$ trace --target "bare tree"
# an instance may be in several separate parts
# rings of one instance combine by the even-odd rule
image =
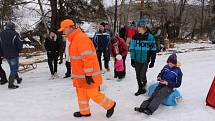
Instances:
[[[48,25],[47,27],[47,22],[45,18],[45,13],[43,9],[43,4],[42,6],[41,0],[38,0],[38,3],[40,7],[41,13],[41,19],[44,25],[45,29],[47,33],[46,34],[50,33],[49,32]]]
[[[128,25],[129,16],[130,14],[130,10],[132,2],[132,0],[130,0],[128,6],[128,8],[126,18],[125,24]]]
[[[125,0],[122,0],[120,6],[119,20],[119,26],[123,25],[124,23],[125,25],[125,16],[124,18],[125,12],[124,14],[125,6]]]

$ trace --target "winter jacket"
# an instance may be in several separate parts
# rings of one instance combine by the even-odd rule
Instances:
[[[119,60],[116,60],[115,65],[114,65],[117,72],[121,72],[124,71],[123,59]]]
[[[125,42],[126,38],[126,26],[125,26],[121,28],[120,28],[119,32],[119,36],[124,39]]]
[[[119,53],[117,54],[120,54],[122,56],[126,56],[128,52],[128,47],[124,40],[122,38],[118,37],[117,36],[118,40],[118,44],[116,45],[118,45]],[[116,57],[117,53],[116,52],[113,44],[110,44],[110,53],[112,57]]]
[[[19,56],[19,54],[21,51],[23,47],[23,44],[18,33],[14,30],[8,29],[5,30],[0,33],[0,46],[1,52],[0,52],[4,58],[5,57],[7,59],[9,59],[14,58]]]
[[[148,63],[150,62],[154,63],[155,62],[156,54],[156,43],[154,38],[152,34],[148,33],[146,33],[143,35],[140,33],[136,33],[138,34],[135,34],[131,41],[130,46],[130,52],[131,60],[132,58],[135,62],[142,63]]]
[[[167,65],[164,66],[164,67],[159,74],[158,77],[161,77],[161,79],[166,81],[168,82],[168,86],[173,88],[177,88],[180,87],[182,80],[182,75],[183,75],[181,71],[180,67],[169,68],[171,67],[167,64]]]
[[[51,39],[49,36],[47,37],[46,37],[44,45],[47,52],[59,52],[62,44],[61,40],[62,41],[60,37],[59,36],[55,36],[57,37]]]
[[[134,26],[129,26],[126,31],[126,37],[128,38],[132,38],[137,32],[137,28]]]
[[[86,34],[82,32],[80,28],[77,28],[71,33],[67,36],[69,43],[70,41],[69,52],[71,65],[73,66],[72,68],[73,86],[80,88],[88,89],[97,88],[102,84],[102,77],[98,60],[95,47],[94,46],[92,41],[88,38]],[[94,83],[90,85],[87,82],[85,76],[92,76],[93,79],[95,83]]]
[[[3,59],[0,55],[0,64],[1,66],[2,62]]]
[[[110,33],[107,31],[102,32],[100,29],[98,32],[96,32],[93,38],[93,41],[97,51],[103,51],[108,49],[109,47],[110,37]]]

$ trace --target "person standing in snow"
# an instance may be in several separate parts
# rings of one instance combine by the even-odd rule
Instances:
[[[123,71],[117,71],[115,67],[114,71],[114,78],[118,78],[121,79],[125,77],[126,73],[126,66],[125,62],[128,51],[128,47],[125,41],[126,40],[124,40],[121,38],[117,36],[115,36],[111,38],[110,51],[111,55],[114,59],[114,64],[116,64],[116,63],[119,59],[120,57],[123,61],[123,69],[124,67]]]
[[[18,33],[15,30],[15,24],[12,22],[7,22],[5,28],[5,30],[0,33],[0,45],[3,57],[6,58],[7,61],[10,67],[10,72],[8,88],[11,89],[15,89],[19,87],[18,85],[14,85],[14,80],[16,79],[18,84],[20,84],[22,82],[22,78],[20,78],[18,74],[19,60],[19,54],[21,51],[23,47],[23,44]]]
[[[65,50],[66,60],[65,64],[67,69],[67,73],[66,71],[64,78],[72,77],[71,76],[71,67],[69,53],[69,45],[70,45],[69,41],[66,40],[66,46]],[[66,38],[65,37],[65,39],[66,39]]]
[[[154,37],[156,41],[157,52],[160,52],[161,48],[161,39],[162,41],[161,28],[160,23],[157,22],[155,25],[155,28],[152,33],[153,33]]]
[[[50,79],[58,78],[57,71],[58,60],[60,48],[61,46],[61,41],[59,35],[58,37],[55,30],[51,30],[49,34],[50,35],[46,37],[44,45],[47,52],[48,62],[49,68],[51,73],[51,77]]]
[[[150,68],[154,67],[155,60],[156,56],[156,45],[155,40],[152,34],[150,34],[147,30],[146,24],[144,20],[139,20],[138,25],[138,33],[134,35],[130,43],[130,50],[131,62],[131,66],[135,68],[136,73],[136,77],[138,84],[138,90],[135,94],[135,96],[146,93],[146,91],[147,79],[146,74],[148,67]]]
[[[111,28],[109,23],[105,23],[105,29],[109,34],[111,39],[114,35],[114,33],[112,29]]]
[[[121,25],[119,32],[119,37],[123,38],[126,43],[126,37],[127,25]]]
[[[133,21],[130,26],[127,27],[125,35],[127,40],[126,41],[126,42],[129,47],[130,43],[130,42],[133,36],[138,32],[135,24],[135,21]]]
[[[5,71],[3,69],[1,65],[2,63],[2,59],[3,59],[0,51],[0,76],[1,80],[0,81],[0,85],[3,85],[7,83],[8,82]],[[0,50],[1,52],[1,47]]]
[[[102,83],[102,77],[98,60],[96,53],[96,50],[92,41],[88,38],[86,34],[81,31],[81,29],[76,27],[74,22],[70,19],[66,19],[61,22],[59,31],[63,31],[64,35],[68,38],[67,39],[70,43],[69,47],[69,51],[70,59],[72,67],[72,75],[73,85],[76,89],[77,97],[78,97],[79,111],[74,113],[74,117],[87,117],[91,116],[89,104],[89,100],[91,99],[95,102],[101,106],[106,110],[107,110],[106,115],[107,118],[109,118],[113,115],[115,106],[116,106],[116,102],[112,100],[107,97],[102,93],[99,91],[99,87]]]
[[[62,35],[59,33],[57,33],[58,38],[59,36],[60,43],[61,47],[60,45],[59,56],[59,64],[62,64],[63,62],[63,58],[66,46],[66,42],[64,41],[63,40]]]
[[[151,115],[157,110],[159,106],[165,98],[169,96],[172,92],[174,88],[176,88],[180,87],[182,80],[182,75],[183,75],[181,70],[180,67],[177,66],[177,58],[176,54],[173,54],[169,56],[167,60],[167,65],[165,65],[163,69],[161,71],[157,77],[157,81],[159,81],[159,85],[156,88],[151,97],[143,102],[140,107],[136,107],[135,110],[136,111],[147,114],[147,115]]]
[[[99,31],[96,32],[93,38],[93,41],[96,48],[98,58],[101,71],[102,69],[102,53],[104,57],[104,64],[106,71],[109,71],[110,70],[109,66],[110,56],[109,48],[110,36],[109,32],[106,30],[105,29],[105,25],[106,25],[103,21],[100,25]]]

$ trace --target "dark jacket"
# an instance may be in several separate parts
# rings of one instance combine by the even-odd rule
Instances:
[[[183,75],[180,68],[178,67],[170,68],[170,67],[168,64],[164,66],[164,67],[159,74],[158,77],[161,77],[161,79],[166,81],[168,82],[168,86],[173,88],[177,88],[180,87],[182,80],[182,75]]]
[[[96,32],[93,38],[93,41],[97,51],[103,51],[108,49],[109,48],[110,36],[109,32],[107,31],[101,32],[103,31],[98,30],[100,31]]]
[[[23,44],[18,33],[14,30],[10,30],[9,29],[2,31],[0,34],[0,47],[1,47],[0,49],[2,56],[6,58],[7,59],[9,59],[14,58],[19,56],[19,54],[21,51],[23,47]]]
[[[125,39],[123,39],[119,37],[118,38],[118,45],[117,43],[119,50],[119,54],[123,56],[126,56],[128,52],[128,47],[124,40]],[[116,57],[116,54],[113,44],[110,44],[110,53],[112,57]]]
[[[61,48],[63,45],[62,46],[62,41],[60,37],[58,36],[56,37],[56,41],[54,38],[50,38],[49,36],[47,37],[46,37],[44,45],[47,52],[59,52]]]
[[[0,66],[2,63],[2,57],[0,57]]]

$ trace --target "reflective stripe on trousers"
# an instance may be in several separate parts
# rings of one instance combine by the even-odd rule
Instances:
[[[85,75],[72,74],[73,79],[74,78],[78,78],[83,79],[85,78]],[[92,76],[96,76],[102,73],[100,72],[102,71],[96,71],[98,72],[94,72],[92,75]]]
[[[89,103],[88,105],[89,99],[91,99],[95,102],[101,106],[105,109],[108,110],[114,105],[114,101],[113,101],[104,95],[103,93],[99,92],[98,88],[88,89],[80,88],[76,88],[76,90],[78,98],[79,103],[79,107],[81,114],[89,114],[90,112]]]

